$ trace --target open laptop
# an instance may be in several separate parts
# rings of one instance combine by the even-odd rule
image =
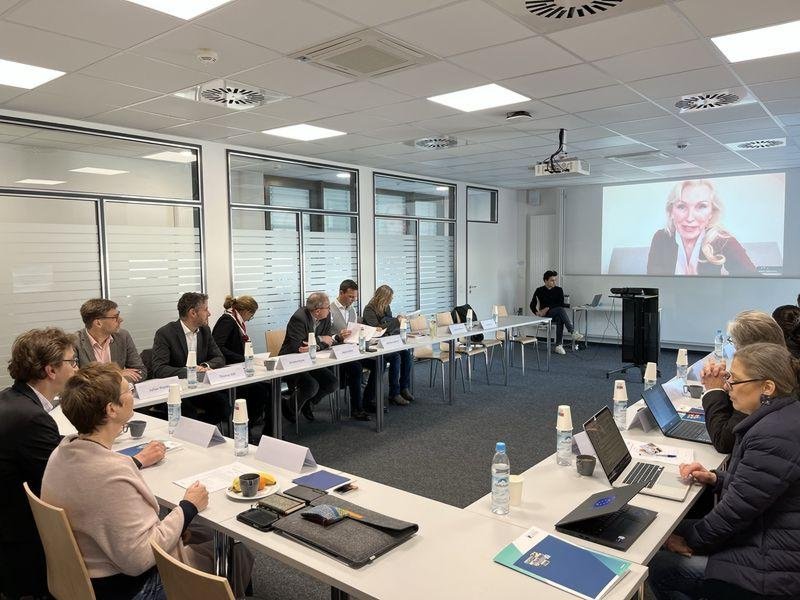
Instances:
[[[710,444],[712,443],[704,422],[682,419],[661,385],[656,385],[643,392],[642,396],[664,436],[672,438]]]
[[[585,423],[583,427],[593,447],[598,459],[611,485],[617,487],[642,482],[646,485],[641,489],[641,493],[683,502],[687,495],[690,485],[681,480],[677,466],[658,463],[634,462],[608,407],[604,407]]]
[[[593,494],[556,524],[555,529],[560,532],[623,551],[627,550],[656,517],[656,512],[627,504],[643,487],[645,483],[640,483],[603,491]]]
[[[587,307],[596,307],[599,305],[602,298],[602,294],[595,294],[591,302],[585,305]]]

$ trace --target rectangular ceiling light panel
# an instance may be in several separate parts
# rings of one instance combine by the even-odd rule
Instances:
[[[71,172],[91,174],[111,176],[114,175],[129,173],[129,171],[110,169],[101,168],[93,167],[81,167],[83,168],[70,169]]]
[[[428,100],[466,112],[471,112],[496,107],[530,101],[530,98],[517,93],[496,84],[489,84],[482,86],[476,87],[431,97]]]
[[[267,130],[261,132],[266,134],[281,137],[303,141],[308,141],[338,136],[347,134],[345,132],[304,124],[294,125]]]
[[[800,20],[792,22],[711,38],[714,43],[731,63],[794,53],[800,51]]]
[[[186,20],[196,17],[231,1],[232,0],[127,0],[136,4]]]
[[[0,85],[15,87],[26,89],[32,89],[66,74],[61,71],[0,59]]]

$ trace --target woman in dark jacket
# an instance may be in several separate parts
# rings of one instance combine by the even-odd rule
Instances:
[[[258,309],[258,304],[253,297],[245,295],[234,298],[228,295],[222,307],[226,310],[213,327],[212,335],[224,357],[227,365],[243,363],[245,359],[244,354],[245,343],[251,341],[247,333],[246,323],[252,319]],[[259,433],[253,434],[254,426],[264,423],[260,429],[261,435],[272,435],[271,389],[269,384],[265,382],[257,382],[247,385],[237,386],[238,395],[246,399],[251,427],[251,441],[255,444],[259,443],[260,437]]]
[[[709,471],[698,463],[681,465],[681,476],[712,487],[721,495],[718,504],[702,520],[685,520],[667,540],[665,548],[651,560],[649,582],[657,600],[682,600],[694,598],[785,599],[800,597],[800,426],[800,405],[797,396],[800,361],[792,357],[785,348],[774,344],[756,343],[738,351],[727,374],[725,385],[735,409],[747,415],[734,429],[735,443],[727,471]]]
[[[414,398],[410,391],[413,357],[410,350],[402,350],[385,356],[389,366],[389,402],[398,405],[408,405]],[[391,310],[390,304],[393,298],[393,289],[387,285],[382,285],[377,288],[373,297],[363,310],[362,322],[370,326],[386,329],[387,335],[394,335],[400,332],[400,316],[394,317]],[[368,381],[367,393],[375,388]],[[365,397],[365,403],[369,404],[369,399]],[[369,376],[373,378],[374,369]]]

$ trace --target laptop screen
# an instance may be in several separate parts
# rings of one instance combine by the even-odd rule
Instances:
[[[584,429],[594,449],[598,459],[609,480],[612,484],[632,460],[629,452],[620,432],[615,423],[611,412],[608,407],[604,407],[584,424]]]
[[[665,432],[679,422],[680,418],[674,406],[661,385],[657,385],[647,390],[643,391],[643,397],[647,406],[653,415],[661,430]]]

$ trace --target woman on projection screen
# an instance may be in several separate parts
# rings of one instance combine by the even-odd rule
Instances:
[[[756,269],[743,247],[732,234],[725,230],[719,223],[723,206],[711,180],[686,180],[678,183],[671,192],[666,203],[667,223],[665,229],[660,229],[654,234],[649,251],[647,269],[647,275],[692,275],[711,276],[756,274]]]

